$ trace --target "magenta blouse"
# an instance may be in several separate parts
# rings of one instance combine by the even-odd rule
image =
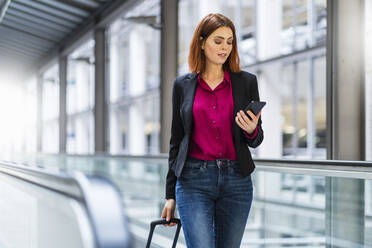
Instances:
[[[221,158],[226,158],[232,160],[236,160],[236,153],[233,141],[233,124],[235,120],[234,111],[234,104],[233,100],[231,82],[229,73],[225,69],[224,79],[213,91],[209,86],[201,77],[199,73],[198,77],[193,108],[194,129],[189,145],[188,156],[204,160],[215,160]],[[245,137],[248,139],[254,139],[257,134],[257,126],[256,129],[252,136],[244,131]]]

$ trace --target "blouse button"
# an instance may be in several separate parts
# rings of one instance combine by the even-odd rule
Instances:
[[[213,109],[216,109],[216,106],[213,106]]]

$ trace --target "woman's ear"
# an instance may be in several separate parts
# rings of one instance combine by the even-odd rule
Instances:
[[[201,49],[204,50],[204,46],[205,40],[204,41],[203,37],[199,37],[199,40],[201,45]]]

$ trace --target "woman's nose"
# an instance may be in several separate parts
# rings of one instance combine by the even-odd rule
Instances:
[[[227,50],[227,46],[229,46],[225,43],[223,43],[222,48],[223,50]]]

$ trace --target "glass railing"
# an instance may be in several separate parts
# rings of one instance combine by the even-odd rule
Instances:
[[[252,175],[254,186],[254,199],[241,247],[365,247],[372,247],[372,163],[344,161],[310,161],[288,160],[268,160],[256,159],[257,168]],[[77,170],[90,174],[98,174],[109,178],[120,188],[129,220],[131,231],[135,238],[137,247],[143,247],[146,242],[149,230],[149,224],[152,220],[160,218],[161,212],[165,202],[165,179],[168,168],[166,156],[154,157],[116,156],[45,156],[24,157],[25,162],[41,165],[48,170],[59,170],[70,172]],[[173,238],[176,228],[164,227],[157,227],[152,241],[156,247],[171,247]],[[186,247],[184,240],[183,232],[181,231],[177,247]]]

